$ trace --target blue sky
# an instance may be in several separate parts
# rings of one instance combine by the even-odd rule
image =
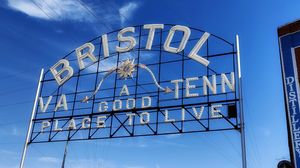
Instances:
[[[246,128],[247,152],[248,168],[274,168],[280,159],[289,159],[288,153],[286,128],[277,35],[277,27],[286,23],[299,19],[299,10],[300,2],[295,0],[236,1],[232,0],[222,1],[176,1],[172,0],[160,1],[153,0],[145,1],[94,1],[86,0],[82,1],[93,12],[94,16],[75,0],[33,0],[40,8],[29,0],[5,0],[0,7],[0,47],[1,51],[0,76],[0,168],[17,167],[19,163],[31,110],[40,69],[50,67],[66,54],[89,40],[113,29],[118,29],[126,26],[150,23],[168,23],[185,25],[201,29],[220,36],[234,43],[236,33],[240,36]],[[69,148],[69,154],[67,160],[68,167],[79,168],[86,166],[91,167],[120,168],[175,168],[179,167],[240,168],[241,164],[239,137],[239,133],[232,131],[226,132],[214,132],[174,136],[162,136],[154,137],[72,142]],[[64,143],[33,144],[29,148],[25,166],[30,168],[41,167],[59,167],[64,149]]]

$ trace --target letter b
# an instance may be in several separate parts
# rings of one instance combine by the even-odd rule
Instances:
[[[69,61],[65,59],[61,59],[63,60],[58,61],[55,65],[50,68],[50,70],[52,73],[54,77],[58,84],[58,85],[62,85],[64,83],[70,78],[73,76],[73,68],[69,65]],[[67,74],[63,76],[61,75],[66,73],[63,72],[67,72]],[[56,69],[59,67],[62,66],[59,70]]]

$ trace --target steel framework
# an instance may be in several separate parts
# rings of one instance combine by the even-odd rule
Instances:
[[[145,49],[145,39],[148,35],[143,29],[143,25],[134,26],[137,31],[134,35],[138,42],[137,47],[130,52],[124,53],[112,52],[109,57],[105,58],[102,53],[102,49],[101,36],[88,41],[95,45],[98,59],[97,63],[86,63],[88,67],[82,70],[77,70],[70,80],[60,86],[57,85],[50,71],[46,71],[43,75],[39,97],[45,97],[52,96],[55,101],[49,104],[49,111],[43,112],[38,108],[36,108],[29,143],[35,143],[82,140],[117,138],[174,134],[189,133],[210,131],[237,130],[241,129],[239,116],[241,112],[240,100],[242,95],[238,93],[239,89],[230,92],[204,95],[200,95],[196,97],[184,97],[186,86],[181,82],[179,99],[175,99],[168,94],[155,87],[150,78],[141,68],[137,67],[135,74],[132,78],[125,80],[119,79],[117,74],[111,75],[98,94],[92,97],[89,103],[82,103],[83,97],[90,94],[95,90],[100,79],[104,74],[108,72],[108,68],[112,66],[118,66],[123,60],[128,58],[133,59],[138,63],[142,63],[149,67],[154,73],[157,78],[158,83],[163,86],[168,86],[170,81],[174,79],[185,79],[189,77],[199,77],[206,76],[210,79],[213,74],[218,76],[222,73],[229,74],[233,72],[238,75],[238,68],[237,52],[234,44],[230,43],[222,38],[212,34],[205,44],[205,49],[200,51],[202,56],[212,62],[207,68],[196,63],[187,56],[188,52],[201,36],[205,32],[191,27],[192,34],[185,49],[181,53],[175,54],[166,53],[163,49],[163,40],[167,37],[168,31],[161,30],[155,33],[155,39],[151,51]],[[105,112],[101,112],[97,111],[97,106],[100,102],[105,101],[111,103],[116,100],[126,101],[129,98],[134,98],[137,102],[137,106],[141,104],[140,99],[144,96],[149,96],[155,104],[150,107],[144,108],[139,107],[118,111],[109,110]],[[211,118],[207,110],[201,119],[197,119],[193,113],[192,107],[198,107],[203,106],[208,109],[211,105],[217,103],[221,103],[225,107],[219,118]],[[81,123],[77,123],[77,130],[71,130],[65,129],[71,119],[80,120],[87,117],[91,118],[91,127],[83,129],[81,129]],[[68,97],[69,110],[54,111],[54,107],[62,93]],[[98,115],[107,115],[105,127],[101,128],[95,127],[96,119]],[[121,45],[116,38],[118,30],[107,34],[110,40],[109,45]],[[139,123],[141,113],[146,111],[149,113],[151,122],[144,124]],[[170,111],[176,120],[172,122],[165,122],[161,119],[165,117],[164,109]],[[132,94],[128,96],[121,96],[117,94],[125,83]],[[235,106],[238,114],[236,117],[230,118],[226,106]],[[64,59],[68,59],[71,64],[76,64],[75,50],[65,56]],[[40,131],[42,121],[51,121],[51,127],[43,132]],[[60,126],[64,130],[58,131],[53,130],[55,120],[60,120]],[[135,114],[132,124],[128,124],[129,117],[125,113],[131,113]],[[182,108],[186,111],[186,120],[180,120]],[[235,88],[240,88],[239,84],[239,75],[235,77]],[[176,46],[180,42],[175,35],[172,45]],[[199,90],[203,89],[203,85],[199,84],[195,89]],[[165,29],[175,25],[169,24],[165,24]],[[216,85],[221,86],[220,81]]]

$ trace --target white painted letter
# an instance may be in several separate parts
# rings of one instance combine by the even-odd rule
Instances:
[[[62,85],[65,82],[70,78],[73,76],[73,68],[69,65],[69,61],[65,59],[61,59],[63,60],[59,60],[55,65],[50,68],[50,70],[52,73],[55,79],[58,84],[58,85]],[[62,74],[66,74],[63,72],[67,72],[67,74],[63,77],[62,78]],[[57,69],[57,68],[62,66],[58,72]]]
[[[50,127],[50,122],[48,121],[43,121],[41,125],[41,133],[42,133],[45,131],[43,130],[47,128]]]
[[[175,84],[175,93],[174,98],[177,99],[179,98],[179,82],[183,82],[183,79],[176,79],[178,80],[173,80],[170,82]]]
[[[135,113],[129,113],[125,114],[128,116],[128,124],[131,125],[133,124],[133,116],[135,116]]]
[[[43,99],[41,96],[39,99],[39,104],[41,111],[41,112],[45,112],[47,109],[52,99],[52,96],[49,96],[47,101],[45,105],[44,106]]]
[[[55,125],[54,126],[54,131],[62,131],[62,128],[58,128],[58,120],[56,118],[54,121]]]
[[[131,109],[135,108],[135,99],[131,98],[129,98],[128,100],[127,98],[126,105],[126,109]],[[131,106],[129,105],[132,104]],[[131,103],[130,104],[130,102],[131,102]]]
[[[109,56],[109,52],[108,41],[107,34],[105,34],[101,36],[102,38],[102,44],[104,56],[105,58]]]
[[[86,117],[82,119],[82,129],[89,128],[90,128],[91,124],[90,125],[91,119],[92,118]]]
[[[147,50],[151,50],[152,46],[155,33],[155,30],[158,29],[162,29],[164,28],[164,24],[147,24],[142,27],[145,29],[149,29],[148,37],[146,47]]]
[[[150,114],[148,112],[144,112],[140,114],[140,123],[143,124],[148,124],[150,121]],[[146,117],[147,118],[144,117],[145,115]]]
[[[98,111],[101,112],[106,112],[108,108],[108,103],[106,102],[101,102],[99,103],[99,107]]]
[[[201,56],[199,55],[198,54],[199,51],[205,42],[206,42],[210,35],[209,33],[205,32],[203,35],[191,51],[188,56],[189,57],[194,60],[204,65],[204,66],[208,66],[209,65],[209,61]]]
[[[211,90],[213,94],[216,94],[217,93],[216,82],[216,76],[214,75],[212,75],[212,83],[208,80],[207,76],[203,76],[203,94],[206,95],[208,94],[207,87],[208,86],[210,90]]]
[[[196,88],[196,85],[190,85],[190,81],[200,80],[199,79],[198,77],[194,77],[190,78],[186,78],[186,97],[196,97],[200,95],[197,93],[190,93],[190,89],[192,89]]]
[[[293,77],[287,77],[286,80],[287,85],[288,85],[292,84],[295,80]]]
[[[204,106],[202,106],[201,105],[200,110],[198,113],[195,107],[192,107],[194,113],[197,119],[200,120],[202,116],[204,110]]]
[[[68,109],[67,103],[66,96],[65,94],[62,94],[58,102],[57,103],[57,104],[54,111],[56,111],[60,108],[63,107],[66,112]]]
[[[105,120],[103,120],[107,118],[107,116],[98,116],[97,119],[97,128],[101,128],[105,127]]]
[[[117,111],[121,109],[122,109],[122,101],[120,100],[115,100],[113,103],[113,111]],[[116,105],[117,103],[118,105],[119,106]]]
[[[183,107],[181,112],[182,114],[181,113],[182,117],[181,116],[183,122],[185,119],[185,109]]]
[[[168,110],[165,110],[165,122],[175,122],[175,119],[169,119],[169,114]]]
[[[94,45],[91,43],[87,43],[83,45],[76,49],[76,53],[79,66],[80,70],[84,69],[85,67],[83,60],[84,59],[88,57],[89,58],[94,62],[98,61],[97,60],[97,59],[94,55],[93,53],[95,49]],[[87,50],[85,49],[89,50],[83,54],[82,53],[83,50]]]
[[[188,27],[179,25],[175,25],[177,26],[173,26],[170,30],[166,40],[164,44],[164,50],[173,53],[178,53],[182,51],[185,47],[191,33],[190,29]],[[172,47],[170,45],[176,30],[181,31],[184,33],[180,44],[178,48]]]
[[[68,127],[69,130],[73,130],[76,129],[76,124],[75,119],[71,118],[73,119],[70,119]]]
[[[221,118],[222,116],[222,115],[218,113],[221,112],[221,110],[216,108],[220,108],[223,106],[220,104],[216,105],[212,105],[211,108],[211,117],[214,118]]]
[[[120,96],[123,96],[121,95],[126,94],[128,97],[130,95],[129,92],[127,85],[123,85],[123,86],[120,92]]]
[[[133,27],[129,27],[122,29],[118,34],[118,41],[123,42],[128,42],[131,44],[127,45],[129,46],[123,47],[116,46],[116,51],[119,52],[126,52],[132,49],[133,49],[136,44],[136,41],[134,37],[130,36],[124,37],[123,34],[127,33],[125,32],[130,32],[134,33],[135,32],[135,28]]]
[[[231,72],[231,83],[228,79],[227,77],[223,72],[221,75],[221,81],[222,89],[222,93],[225,93],[226,92],[225,83],[231,91],[235,91],[235,81],[234,72]]]
[[[151,106],[152,103],[151,102],[151,97],[147,96],[148,97],[142,97],[142,108],[152,107]],[[148,100],[148,104],[145,104],[145,101]]]

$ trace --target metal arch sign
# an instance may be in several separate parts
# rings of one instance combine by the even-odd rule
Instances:
[[[235,46],[222,38],[201,30],[180,25],[160,24],[148,24],[144,25],[128,27],[102,35],[82,45],[61,59],[42,75],[39,92],[35,107],[29,143],[99,139],[144,136],[186,133],[240,129],[238,116],[240,97],[237,92],[239,88],[237,75],[238,69]]]

